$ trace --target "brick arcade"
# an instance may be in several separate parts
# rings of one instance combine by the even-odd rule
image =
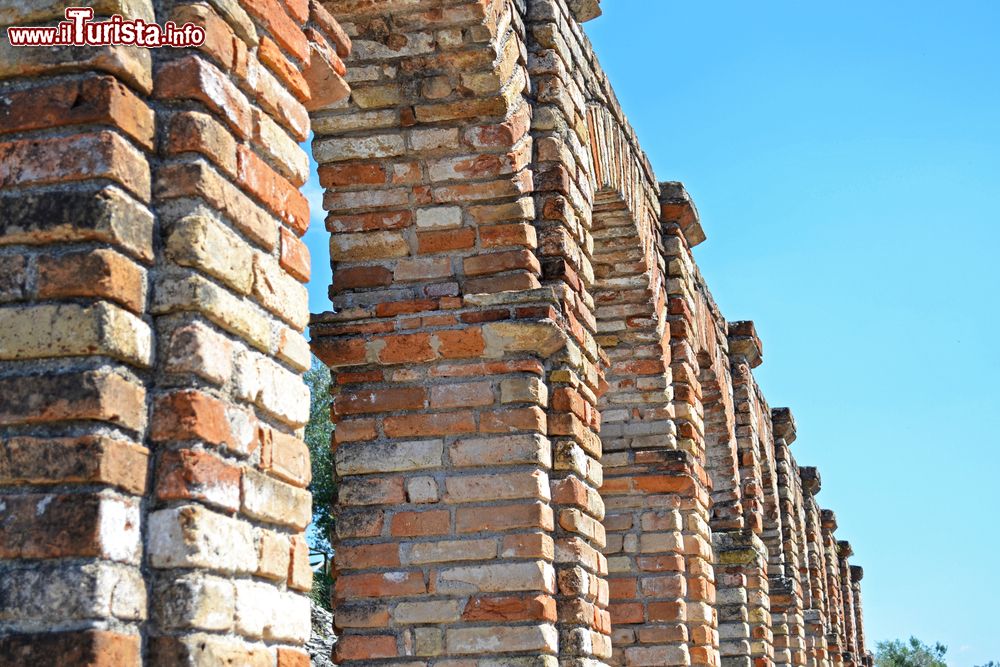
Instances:
[[[699,272],[693,249],[706,239],[696,207],[680,182],[658,182],[582,28],[601,11],[594,0],[100,0],[94,13],[204,26],[207,40],[200,48],[70,47],[21,48],[0,40],[0,663],[11,664],[308,666],[310,465],[302,434],[310,403],[302,377],[313,353],[333,371],[336,477],[335,662],[347,666],[464,667],[722,665],[869,666],[861,607],[861,568],[850,564],[851,544],[838,538],[837,517],[819,504],[820,474],[794,458],[795,421],[789,408],[770,408],[753,376],[764,350],[751,321],[726,321]],[[312,134],[333,264],[332,311],[310,317],[307,301],[309,204],[300,191],[310,174],[304,142]],[[0,25],[55,25],[67,3],[33,0],[0,4]]]

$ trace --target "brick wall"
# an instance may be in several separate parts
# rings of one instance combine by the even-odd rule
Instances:
[[[300,665],[309,660],[300,648],[309,635],[311,571],[303,532],[310,519],[308,451],[301,439],[309,398],[300,374],[311,364],[306,339],[309,255],[300,239],[309,222],[308,204],[299,190],[308,177],[308,155],[298,146],[309,134],[309,110],[334,103],[348,93],[337,54],[347,55],[349,41],[326,11],[305,1],[109,2],[94,4],[98,17],[118,13],[160,23],[192,21],[204,27],[208,38],[200,49],[112,47],[22,48],[0,45],[0,651],[3,664],[174,665]],[[62,17],[64,2],[27,2],[0,6],[3,25],[47,25]]]
[[[795,421],[787,408],[770,408],[752,375],[764,352],[752,322],[725,320],[699,273],[692,249],[706,239],[696,207],[680,183],[658,182],[580,25],[600,12],[596,0],[301,0],[107,1],[96,12],[202,24],[208,39],[199,49],[0,48],[0,653],[21,666],[61,660],[94,665],[306,664],[311,574],[303,531],[310,518],[308,453],[301,439],[309,403],[301,377],[312,351],[334,371],[334,451],[337,482],[335,619],[338,663],[432,666],[868,665],[860,601],[861,569],[848,563],[851,547],[836,536],[836,518],[818,505],[819,474],[795,463]],[[308,317],[308,204],[299,191],[309,174],[301,143],[312,132],[334,269],[331,312]],[[50,24],[64,5],[38,1],[0,9],[0,24]]]

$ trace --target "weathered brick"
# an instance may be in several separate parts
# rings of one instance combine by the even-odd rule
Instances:
[[[134,431],[143,431],[146,423],[145,388],[116,373],[105,371],[86,371],[79,373],[47,374],[24,377],[11,377],[0,379],[0,425],[27,424],[80,420],[106,421]]]
[[[65,137],[52,137],[16,140],[0,144],[0,188],[70,182],[94,179],[109,179],[119,184],[143,201],[150,199],[150,170],[143,154],[118,134],[108,130]]]
[[[194,567],[227,572],[251,573],[257,570],[257,556],[250,524],[215,513],[198,505],[185,505],[152,512],[148,518],[147,557],[152,568]]]
[[[248,516],[259,520],[303,530],[311,519],[311,497],[308,491],[287,484],[251,469],[244,469],[242,479],[242,502],[241,511]]]
[[[10,667],[34,667],[38,665],[61,664],[87,665],[91,667],[137,667],[141,664],[141,639],[139,635],[123,634],[102,630],[87,630],[84,631],[30,634],[13,634],[0,638],[0,655],[5,656],[5,663]]]
[[[156,74],[155,94],[159,99],[176,100],[190,99],[200,101],[226,122],[235,134],[241,138],[248,138],[251,126],[251,115],[249,103],[245,95],[217,68],[199,56],[187,56],[180,59],[168,61],[159,67]]]
[[[37,268],[37,296],[42,299],[56,299],[78,297],[102,298],[117,302],[136,314],[143,313],[147,291],[145,270],[123,255],[110,249],[97,249],[91,251],[39,257]]]
[[[246,0],[242,4],[249,13],[261,22],[261,23],[290,54],[302,62],[308,62],[308,48],[306,39],[299,27],[288,15],[281,4],[275,0]]]
[[[139,506],[137,501],[109,496],[53,493],[5,495],[0,500],[0,558],[13,559],[81,558],[94,557],[138,564],[141,547]]]
[[[254,281],[253,268],[254,253],[251,246],[222,224],[205,215],[189,215],[170,225],[165,245],[167,256],[177,264],[197,269],[219,280],[241,294],[248,294]]]
[[[117,245],[142,260],[149,261],[153,258],[152,242],[153,217],[145,207],[115,186],[107,186],[95,191],[77,190],[62,192],[58,198],[45,194],[15,193],[0,197],[0,206],[4,211],[4,216],[0,217],[0,244],[38,244],[62,241],[98,241]]]
[[[153,111],[122,83],[111,76],[95,76],[45,84],[21,90],[8,91],[0,102],[0,133],[17,132],[84,124],[107,124],[119,129],[148,149],[153,148],[154,128]]]
[[[210,453],[193,450],[176,450],[163,452],[157,462],[155,492],[157,499],[164,501],[187,500],[198,500],[225,510],[236,511],[240,504],[240,469],[233,465]]]

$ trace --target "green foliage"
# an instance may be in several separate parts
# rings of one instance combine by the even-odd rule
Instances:
[[[330,448],[333,428],[330,418],[331,397],[330,392],[331,375],[328,369],[314,357],[312,366],[304,377],[311,396],[310,417],[305,429],[305,440],[311,455],[312,481],[309,488],[313,496],[313,526],[308,535],[314,563],[318,557],[324,557],[324,563],[328,563],[334,553],[329,540],[334,522],[332,506],[336,491],[333,475],[333,466]],[[332,582],[329,570],[325,567],[314,574],[313,597],[318,605],[330,609],[330,593]]]
[[[877,642],[875,661],[876,667],[948,667],[944,659],[948,648],[937,641],[932,647],[925,644],[916,638],[911,636],[907,642],[900,640]]]

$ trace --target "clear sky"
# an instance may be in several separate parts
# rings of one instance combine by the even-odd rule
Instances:
[[[818,465],[824,482],[819,501],[839,515],[838,537],[852,541],[855,563],[865,566],[864,601],[869,642],[911,635],[947,644],[949,665],[964,667],[1000,659],[998,487],[1000,483],[1000,363],[993,347],[1000,335],[1000,1],[858,2],[603,0],[604,15],[585,26],[660,180],[681,180],[695,199],[709,239],[694,251],[717,301],[729,320],[754,319],[764,344],[765,362],[755,372],[772,406],[790,406],[799,423],[793,451],[801,465]],[[314,252],[313,310],[325,310],[329,273],[320,214],[307,237]]]

